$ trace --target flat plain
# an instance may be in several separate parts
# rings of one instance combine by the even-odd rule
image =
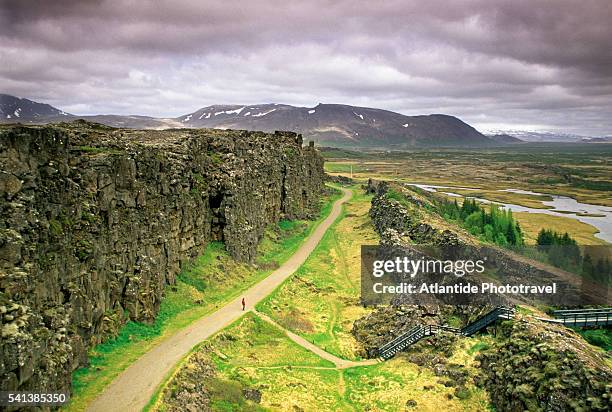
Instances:
[[[473,196],[493,202],[507,203],[544,211],[551,208],[545,203],[552,200],[554,196],[566,196],[579,202],[597,206],[612,207],[612,144],[552,144],[541,143],[510,145],[496,148],[476,149],[417,149],[407,152],[352,152],[347,150],[323,148],[322,152],[326,159],[325,168],[328,173],[350,177],[362,182],[370,178],[426,185],[448,186],[437,190],[463,196]],[[599,231],[589,223],[581,222],[570,216],[555,216],[531,211],[531,213],[516,213],[516,217],[524,228],[528,244],[533,241],[542,227],[554,228],[558,231],[567,232],[583,244],[610,244],[593,235]],[[595,217],[599,215],[581,214]]]

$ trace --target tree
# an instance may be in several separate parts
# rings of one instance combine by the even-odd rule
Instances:
[[[541,229],[539,233],[536,241],[537,245],[542,246],[549,246],[553,244],[553,234],[552,230]]]
[[[482,215],[478,212],[472,212],[465,220],[465,225],[468,229],[477,228],[480,230],[481,227],[483,227],[481,216]]]
[[[484,236],[486,241],[493,243],[494,243],[495,239],[494,229],[493,228],[490,224],[486,224],[483,229]]]
[[[513,224],[509,224],[507,229],[506,232],[506,236],[507,240],[510,245],[516,245],[517,243],[517,235]]]
[[[583,259],[582,262],[582,272],[581,270],[582,275],[587,277],[594,278],[594,273],[595,269],[590,255],[586,254]]]
[[[508,246],[508,242],[504,234],[503,233],[499,233],[496,235],[495,242],[495,243],[501,246]]]

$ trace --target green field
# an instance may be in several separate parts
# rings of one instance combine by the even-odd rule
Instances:
[[[331,410],[336,411],[378,411],[401,410],[414,402],[416,410],[438,411],[442,408],[449,411],[489,411],[486,393],[469,383],[458,397],[456,389],[448,385],[444,377],[437,376],[428,368],[419,366],[409,360],[411,352],[384,363],[345,369],[336,369],[333,364],[319,358],[290,340],[277,328],[258,318],[256,314],[249,313],[206,342],[183,363],[182,369],[194,368],[197,360],[201,362],[203,358],[213,366],[216,372],[213,386],[227,388],[224,392],[213,392],[211,398],[212,411],[258,410],[289,411]],[[485,344],[480,339],[472,338],[455,342],[455,356],[449,358],[449,362],[464,362],[470,369],[477,351],[473,347],[481,347]],[[254,389],[261,392],[261,404],[255,404],[239,396],[229,396],[231,388]],[[172,379],[164,389],[162,398],[166,400],[180,383]],[[162,411],[167,410],[167,403],[160,402],[151,409]]]

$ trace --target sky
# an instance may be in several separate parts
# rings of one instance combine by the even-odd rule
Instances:
[[[241,1],[175,0],[129,1],[110,0],[48,1],[26,0],[0,0],[0,92],[44,102],[74,114],[137,114],[172,118],[212,104],[283,103],[310,107],[320,103],[338,103],[387,109],[409,115],[443,113],[457,116],[480,130],[531,130],[564,132],[586,135],[612,135],[612,0],[430,0],[426,1],[262,0]]]

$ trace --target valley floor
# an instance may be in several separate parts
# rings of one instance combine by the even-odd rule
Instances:
[[[362,153],[329,149],[322,152],[326,157],[325,170],[331,174],[352,177],[356,180],[366,182],[369,178],[444,187],[435,190],[443,193],[452,192],[448,199],[453,200],[460,196],[472,196],[494,202],[516,205],[515,216],[525,230],[527,242],[533,242],[542,227],[551,228],[568,233],[582,244],[595,245],[610,245],[612,233],[612,186],[611,177],[612,146],[536,144],[484,149],[415,149],[409,152]],[[559,202],[559,213],[546,214],[554,195],[570,199]],[[596,226],[604,227],[607,233],[603,233]],[[594,211],[585,213],[584,207]],[[577,209],[577,214],[566,208]],[[529,208],[529,214],[520,211]],[[603,214],[595,209],[608,211]]]
[[[190,376],[189,371],[199,370],[203,364],[216,372],[204,380],[206,388],[217,388],[208,392],[208,407],[214,410],[360,410],[382,411],[411,409],[427,411],[443,409],[451,411],[488,410],[487,393],[470,383],[460,392],[442,376],[438,376],[430,369],[410,361],[411,352],[383,363],[371,360],[363,361],[360,346],[351,333],[353,322],[370,311],[359,304],[360,248],[362,244],[377,244],[379,239],[373,229],[368,214],[371,198],[355,185],[353,198],[347,203],[341,218],[330,229],[304,264],[268,297],[257,305],[257,311],[248,314],[208,340],[182,364],[168,381],[151,409],[174,411],[190,409],[190,394],[200,385],[201,373]],[[469,370],[480,347],[486,347],[483,337],[453,341],[452,355],[443,361]],[[256,393],[257,402],[244,398],[241,393]],[[414,350],[426,353],[434,350],[425,344]],[[237,396],[227,396],[234,390]]]

